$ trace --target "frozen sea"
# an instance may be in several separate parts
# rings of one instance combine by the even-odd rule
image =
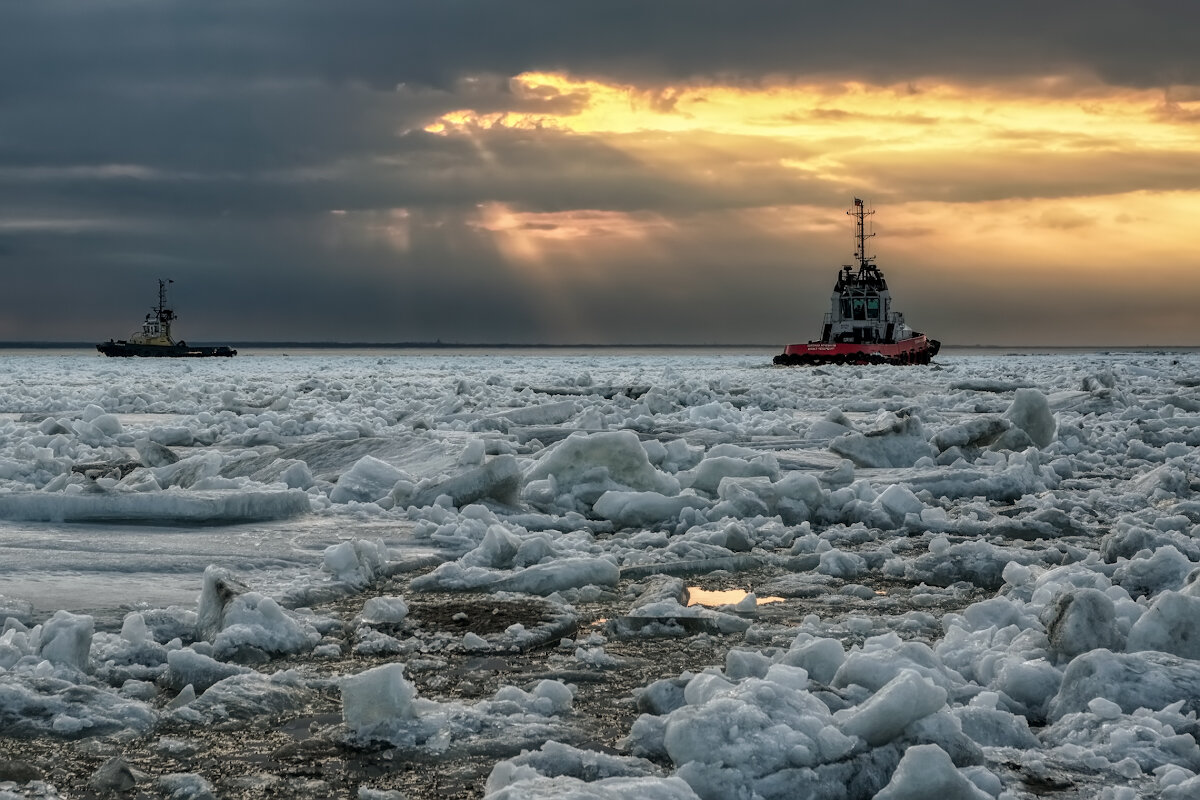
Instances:
[[[245,350],[233,360],[121,360],[84,352],[0,350],[0,799],[119,792],[148,797],[825,798],[1200,798],[1200,353],[1193,351],[945,350],[930,367],[772,368],[771,349]]]

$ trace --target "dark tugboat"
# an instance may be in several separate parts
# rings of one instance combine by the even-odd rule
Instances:
[[[177,342],[171,337],[171,322],[177,317],[172,309],[166,306],[166,284],[172,282],[159,279],[158,304],[147,314],[140,331],[134,333],[126,340],[111,340],[95,345],[98,351],[109,357],[231,357],[237,354],[236,350],[226,346],[204,347],[194,347],[181,340]]]
[[[866,211],[862,200],[855,198],[853,209],[846,213],[856,218],[857,273],[850,264],[842,267],[833,291],[831,312],[825,315],[821,340],[800,344],[789,344],[774,360],[775,365],[796,366],[831,364],[927,364],[940,348],[940,342],[911,329],[904,320],[903,314],[892,309],[892,301],[883,274],[874,263],[874,256],[866,256],[865,241],[875,234],[865,234],[864,221],[874,211]]]

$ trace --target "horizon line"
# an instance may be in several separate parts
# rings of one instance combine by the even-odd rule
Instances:
[[[759,349],[780,348],[779,343],[686,343],[652,342],[598,343],[537,343],[505,342],[495,343],[424,341],[378,342],[324,340],[320,341],[247,341],[224,342],[229,347],[272,349],[328,349],[349,348],[372,349],[609,349],[630,348],[729,349],[748,348]],[[1129,349],[1144,350],[1188,350],[1200,348],[1200,344],[1118,344],[1096,345],[1022,344],[960,344],[942,343],[943,348],[1000,350],[1005,349],[1087,350],[1096,351]],[[0,341],[0,349],[93,349],[97,343],[88,341]],[[212,346],[214,342],[195,342],[196,346]]]

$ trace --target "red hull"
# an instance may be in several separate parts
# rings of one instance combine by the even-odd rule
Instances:
[[[930,358],[938,352],[941,344],[921,334],[895,343],[836,343],[814,342],[786,345],[784,353],[774,359],[776,364],[792,365],[839,363],[867,363],[912,364],[928,363]]]

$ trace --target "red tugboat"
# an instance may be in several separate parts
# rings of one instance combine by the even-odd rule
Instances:
[[[874,256],[866,256],[865,242],[875,234],[865,234],[865,217],[875,213],[865,209],[863,201],[855,197],[854,207],[846,213],[855,217],[858,271],[848,264],[842,267],[833,291],[831,312],[825,315],[821,340],[800,344],[789,344],[774,360],[774,365],[801,366],[832,364],[927,364],[940,348],[940,342],[913,330],[906,324],[902,313],[893,310],[891,297],[883,274],[874,263]]]
[[[166,306],[166,284],[172,282],[159,279],[158,284],[158,305],[147,314],[140,331],[133,333],[128,340],[111,340],[95,345],[98,351],[109,357],[166,357],[173,358],[190,357],[233,357],[238,351],[227,346],[190,346],[184,341],[175,341],[171,335],[171,322],[177,318],[173,310]]]

